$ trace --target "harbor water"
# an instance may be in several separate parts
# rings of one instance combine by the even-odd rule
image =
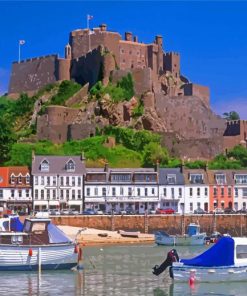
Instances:
[[[156,264],[160,264],[165,258],[171,247],[158,246],[151,244],[143,245],[127,245],[84,247],[83,251],[84,261],[84,271],[64,271],[42,272],[40,276],[34,272],[30,273],[26,272],[0,272],[1,284],[0,295],[6,295],[10,296],[15,295],[40,295],[44,296],[57,295],[87,295],[92,296],[109,295],[152,295],[156,296],[171,295],[246,295],[247,287],[247,282],[207,283],[195,283],[194,287],[190,287],[188,283],[172,283],[167,273],[157,277],[152,274],[152,267]],[[197,247],[176,247],[180,257],[189,257],[198,254],[208,247],[201,246]]]

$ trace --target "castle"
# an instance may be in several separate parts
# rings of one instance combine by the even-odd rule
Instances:
[[[133,36],[131,32],[126,32],[124,41],[118,32],[108,31],[106,24],[101,24],[99,27],[92,30],[86,29],[79,29],[71,32],[69,38],[69,42],[65,47],[65,57],[61,58],[57,55],[50,55],[33,58],[13,63],[11,77],[9,87],[9,95],[13,97],[20,92],[25,92],[32,94],[39,89],[50,83],[63,80],[73,80],[83,85],[88,82],[90,87],[96,83],[102,75],[102,63],[104,66],[103,72],[112,72],[115,70],[134,72],[134,79],[140,84],[145,83],[143,77],[148,77],[152,82],[151,88],[155,89],[156,92],[163,91],[167,92],[168,87],[167,82],[163,83],[157,83],[162,74],[167,73],[173,78],[173,84],[169,88],[169,95],[200,96],[208,106],[209,104],[209,88],[191,83],[184,77],[180,73],[180,54],[173,52],[165,52],[163,46],[163,38],[159,35],[156,36],[154,42],[147,44],[139,42],[137,36]],[[107,57],[107,52],[111,52],[111,58]],[[142,86],[139,92],[143,91]],[[105,84],[109,81],[106,79]]]

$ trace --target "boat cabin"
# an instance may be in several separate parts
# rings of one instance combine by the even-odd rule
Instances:
[[[200,225],[194,223],[190,223],[188,226],[187,233],[189,236],[196,235],[200,234]]]

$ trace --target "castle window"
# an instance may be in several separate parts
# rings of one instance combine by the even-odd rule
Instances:
[[[42,161],[41,164],[40,168],[42,172],[48,172],[49,170],[49,163],[46,159]]]
[[[75,164],[73,160],[69,160],[66,165],[66,170],[70,172],[75,171]]]

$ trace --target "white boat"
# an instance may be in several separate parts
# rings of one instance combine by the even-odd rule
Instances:
[[[0,270],[30,270],[47,269],[51,270],[64,269],[69,269],[76,266],[80,255],[78,246],[73,242],[60,230],[56,226],[52,224],[50,219],[44,218],[31,218],[25,220],[23,227],[18,218],[10,218],[2,218],[0,222],[1,227],[0,234]],[[20,228],[23,228],[22,232]]]
[[[159,245],[176,246],[200,245],[202,245],[205,243],[206,233],[200,233],[200,225],[194,223],[190,223],[188,227],[188,229],[187,234],[183,235],[170,235],[163,231],[159,231],[155,233],[155,243]]]
[[[203,253],[192,259],[182,259],[178,262],[172,262],[172,273],[175,281],[187,281],[192,280],[196,282],[210,282],[233,281],[247,281],[247,238],[240,238],[222,237],[217,243]]]

